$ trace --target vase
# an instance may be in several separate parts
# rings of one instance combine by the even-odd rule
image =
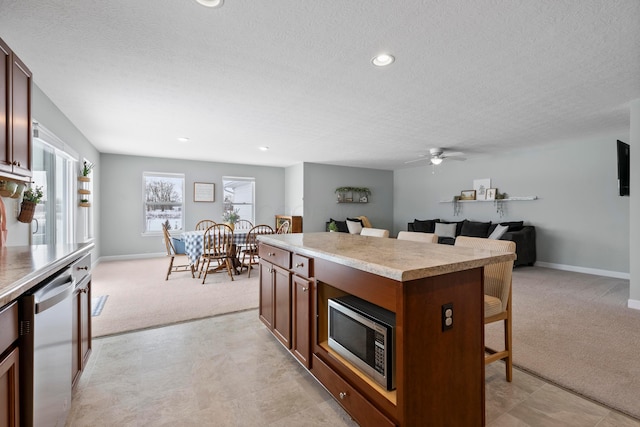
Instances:
[[[21,209],[20,213],[18,217],[18,221],[25,223],[31,223],[34,215],[37,204],[35,202],[27,201],[23,201],[21,204]]]
[[[233,232],[234,230],[234,228],[235,224],[230,222],[226,222],[224,223],[230,227]]]

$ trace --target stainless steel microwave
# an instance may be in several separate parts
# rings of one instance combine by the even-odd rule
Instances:
[[[388,390],[395,390],[395,313],[351,295],[328,299],[328,328],[329,334],[328,343],[330,348],[350,362],[371,379]]]

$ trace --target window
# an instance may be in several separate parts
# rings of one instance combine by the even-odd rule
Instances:
[[[254,208],[255,200],[255,178],[241,177],[223,177],[223,211],[237,210],[241,219],[245,219],[250,221],[255,224],[255,212]]]
[[[143,190],[144,194],[143,213],[144,224],[143,233],[156,235],[162,232],[162,224],[166,224],[169,230],[176,231],[183,231],[185,222],[184,217],[184,205],[185,179],[184,174],[156,173],[155,172],[143,172]]]
[[[74,242],[75,230],[74,214],[75,210],[75,172],[77,164],[77,154],[52,133],[38,123],[34,123],[33,130],[33,179],[32,186],[42,186],[44,195],[42,201],[37,205],[31,228],[32,232],[31,239],[31,244],[66,244]]]

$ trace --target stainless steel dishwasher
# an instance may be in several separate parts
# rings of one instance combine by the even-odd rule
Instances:
[[[20,297],[20,367],[21,383],[26,385],[20,389],[21,405],[21,425],[38,427],[45,426],[64,426],[71,405],[71,363],[70,359],[72,351],[72,297],[74,289],[74,283],[70,267],[66,268],[48,279],[32,291]]]

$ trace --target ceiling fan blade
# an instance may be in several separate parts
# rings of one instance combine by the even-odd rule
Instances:
[[[459,161],[464,161],[467,159],[464,157],[460,157],[456,156],[452,157],[447,156],[446,159],[454,160]]]
[[[421,157],[416,159],[410,160],[403,162],[406,164],[414,163],[420,161],[430,161],[430,159],[426,157]]]
[[[444,152],[442,156],[446,158],[461,156],[462,156],[465,154],[461,152]]]

